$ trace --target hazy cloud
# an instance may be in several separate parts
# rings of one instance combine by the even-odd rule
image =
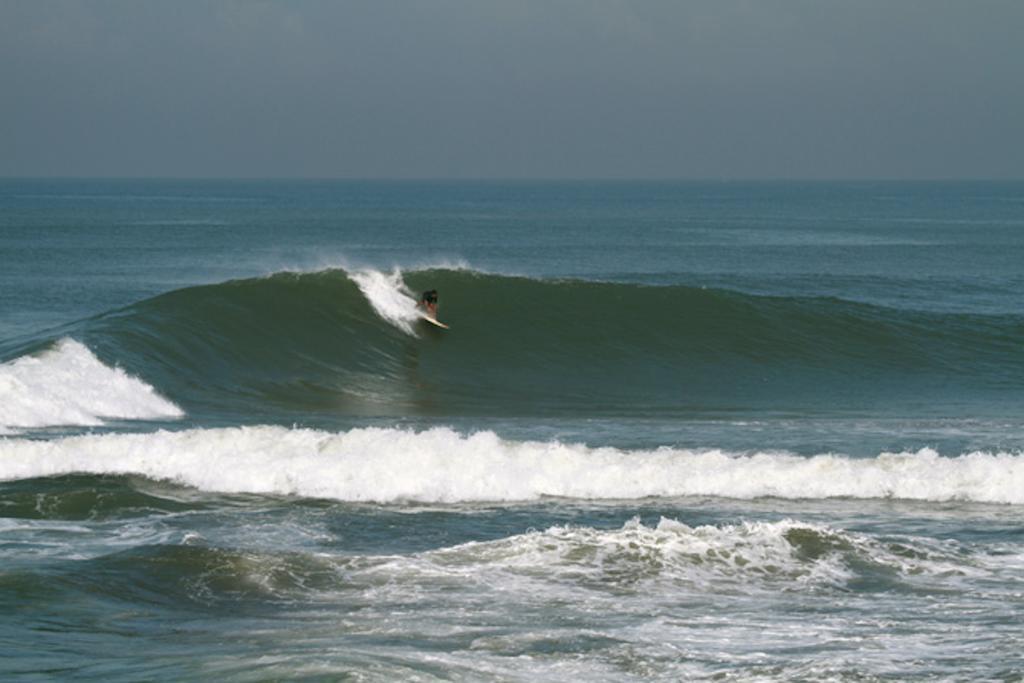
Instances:
[[[680,1],[514,0],[204,2],[0,0],[0,175],[458,177],[887,177],[1024,177],[1024,39],[1024,2],[724,0]]]

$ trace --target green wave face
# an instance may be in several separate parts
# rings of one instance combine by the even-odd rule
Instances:
[[[344,270],[289,274],[177,290],[86,322],[81,333],[100,356],[142,376],[193,414],[206,410],[305,415],[663,416],[741,412],[748,410],[809,413],[904,409],[945,414],[966,402],[1009,411],[1024,387],[1024,320],[1016,316],[986,316],[899,311],[835,299],[766,297],[681,286],[649,286],[569,280],[549,281],[436,268],[402,274],[406,293],[437,289],[440,295],[439,318],[452,326],[448,332],[414,320],[406,331],[384,317]]]

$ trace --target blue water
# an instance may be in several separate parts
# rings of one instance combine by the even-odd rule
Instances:
[[[379,680],[1019,680],[1024,598],[1024,418],[1024,183],[299,182],[2,180],[0,188],[0,646],[4,680],[270,680],[288,678]],[[444,332],[418,323],[410,295],[439,288]]]

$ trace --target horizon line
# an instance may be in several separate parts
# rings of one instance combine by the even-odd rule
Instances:
[[[550,176],[305,176],[240,175],[236,176],[218,175],[214,176],[164,175],[27,175],[23,176],[0,174],[0,180],[47,181],[218,181],[281,182],[455,182],[535,182],[598,183],[602,182],[673,183],[844,183],[858,183],[881,182],[889,183],[998,182],[1024,182],[1024,177],[871,177],[843,176],[820,178],[794,177],[737,177],[733,178],[713,177],[666,177]]]

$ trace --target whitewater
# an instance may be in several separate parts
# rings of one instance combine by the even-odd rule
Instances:
[[[52,347],[36,355],[24,356],[0,365],[0,430],[66,425],[102,425],[105,419],[175,419],[184,415],[181,409],[157,393],[154,388],[120,369],[106,366],[84,345],[70,338],[63,338]]]
[[[853,458],[829,454],[808,457],[772,452],[747,454],[663,447],[652,451],[627,451],[555,442],[516,442],[501,439],[491,431],[462,435],[445,427],[419,432],[397,429],[355,429],[341,434],[302,429],[266,426],[133,434],[90,435],[43,441],[8,438],[0,442],[0,481],[83,473],[138,475],[216,492],[277,494],[349,501],[450,503],[536,500],[545,497],[592,499],[634,499],[652,497],[711,496],[745,499],[763,497],[802,499],[839,497],[1024,504],[1024,456],[1018,453],[970,453],[948,458],[928,448],[912,453],[883,453],[874,458]]]

